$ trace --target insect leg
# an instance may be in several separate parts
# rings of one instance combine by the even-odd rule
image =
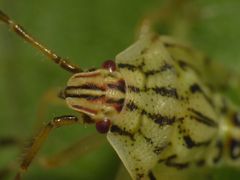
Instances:
[[[182,39],[186,39],[187,35],[192,23],[195,22],[199,14],[197,9],[193,6],[193,2],[189,0],[172,0],[168,1],[165,1],[160,8],[158,8],[147,14],[142,18],[137,29],[136,33],[138,38],[150,33],[156,33],[165,34],[163,35],[169,34],[173,36],[175,36]]]
[[[95,133],[81,139],[77,142],[66,149],[62,151],[51,157],[43,158],[40,159],[40,163],[44,166],[49,168],[50,167],[54,167],[67,163],[72,160],[73,160],[77,157],[85,155],[85,154],[95,150],[104,143],[106,143],[106,138],[105,138],[101,135],[99,133]]]
[[[38,105],[37,112],[37,119],[35,127],[38,128],[42,125],[42,120],[45,119],[48,111],[49,106],[64,106],[66,105],[65,101],[63,101],[61,100],[65,98],[63,97],[61,97],[61,90],[60,92],[59,88],[52,88],[44,92],[44,93],[40,99],[40,101]]]
[[[82,71],[80,68],[67,62],[67,60],[59,56],[49,49],[42,44],[34,38],[28,33],[24,30],[22,26],[21,26],[16,23],[11,19],[3,12],[0,9],[0,21],[1,21],[7,24],[12,31],[14,32],[37,49],[46,56],[52,61],[57,64],[63,69],[73,73],[77,73]]]
[[[34,158],[41,147],[48,137],[50,132],[54,129],[68,125],[78,124],[79,123],[83,123],[83,121],[74,116],[62,116],[54,118],[52,121],[51,121],[43,128],[40,131],[35,137],[23,156],[23,160],[21,162],[20,167],[15,179],[20,179],[23,172],[25,172]]]

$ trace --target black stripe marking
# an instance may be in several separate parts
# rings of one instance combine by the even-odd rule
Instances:
[[[180,170],[183,169],[188,168],[189,167],[189,163],[187,162],[182,163],[176,162],[173,161],[177,158],[177,155],[173,155],[169,157],[165,160],[165,165],[169,167],[172,167]]]
[[[133,86],[128,86],[128,88],[131,92],[138,93],[140,92],[140,88]]]
[[[193,94],[199,92],[197,93],[201,93],[209,104],[213,107],[215,107],[213,102],[206,94],[202,89],[197,83],[195,83],[191,85],[189,89],[190,89],[190,90]]]
[[[165,63],[163,66],[158,69],[154,70],[150,70],[143,73],[147,76],[154,75],[158,73],[161,73],[165,71],[169,70],[173,68],[172,65]]]
[[[118,68],[123,68],[124,69],[125,68],[131,71],[134,71],[138,69],[140,67],[129,64],[120,63],[119,65],[118,63]]]
[[[124,80],[120,80],[116,83],[111,84],[107,84],[108,88],[119,90],[120,92],[125,93],[126,91],[125,81]]]
[[[178,95],[176,88],[159,87],[156,87],[151,89],[156,92],[156,93],[161,95],[163,96],[170,97],[178,99],[179,96]]]
[[[192,54],[194,52],[193,49],[183,44],[173,43],[165,42],[163,43],[166,48],[180,48],[186,51],[187,51],[187,52]]]
[[[112,133],[116,133],[122,136],[127,136],[128,137],[133,141],[135,141],[134,136],[134,135],[129,132],[125,130],[120,128],[120,127],[116,125],[112,125],[110,130]]]
[[[200,112],[191,108],[188,108],[189,111],[193,112],[195,116],[189,116],[192,118],[198,121],[199,122],[204,124],[210,127],[218,127],[218,125],[215,121],[208,117],[204,115]]]
[[[193,70],[196,74],[201,75],[201,74],[198,69],[197,69],[192,65],[187,63],[186,61],[182,60],[177,60],[177,62],[180,68],[185,71],[185,70],[189,68],[189,69]]]
[[[177,90],[176,88],[164,87],[159,87],[149,88],[141,89],[137,87],[133,86],[128,86],[128,90],[131,92],[137,93],[150,91],[151,90],[158,94],[160,94],[162,96],[174,98],[178,99],[179,97],[178,92],[177,94]]]
[[[211,141],[209,140],[210,141],[199,142],[195,142],[190,136],[186,135],[187,136],[183,136],[183,138],[188,149],[189,148],[190,149],[194,147],[204,146],[208,146],[209,145]]]
[[[87,100],[92,101],[104,98],[106,96],[104,95],[97,96],[93,95],[81,94],[69,94],[71,93],[67,94],[69,93],[65,94],[65,97],[68,98],[82,98]]]
[[[157,180],[152,171],[149,171],[148,176],[150,180]]]
[[[70,90],[84,89],[95,90],[104,91],[106,90],[102,87],[100,87],[94,84],[92,84],[88,83],[90,84],[85,84],[77,86],[67,86],[65,90],[65,91]]]
[[[167,125],[171,125],[172,124],[176,121],[176,117],[175,116],[171,117],[163,116],[159,114],[152,114],[144,110],[143,109],[141,114],[144,115],[148,116],[150,119],[151,119],[157,124],[161,126]]]

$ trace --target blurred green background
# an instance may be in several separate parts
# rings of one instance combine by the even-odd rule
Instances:
[[[83,67],[98,67],[105,59],[112,59],[134,41],[136,27],[142,17],[153,8],[160,7],[164,1],[156,0],[66,0],[59,1],[55,0],[20,0],[0,0],[0,8],[9,14],[13,19],[21,24],[38,39],[60,55],[69,59]],[[52,87],[64,87],[70,74],[62,70],[49,61],[38,52],[7,29],[2,23],[0,29],[0,113],[0,137],[15,136],[21,139],[28,138],[37,131],[35,127],[37,110],[42,94]],[[188,33],[188,39],[195,47],[200,49],[210,56],[237,70],[240,66],[240,40],[240,23],[239,18],[240,0],[197,0],[192,2],[199,12],[201,17],[192,25],[192,29]],[[80,179],[89,180],[100,179],[109,180],[114,179],[120,162],[117,156],[111,147],[106,143],[95,151],[78,158],[63,166],[53,169],[44,169],[35,162],[24,177],[28,179]],[[94,127],[73,126],[55,130],[51,135],[41,151],[39,156],[53,154],[91,133],[95,131]],[[0,168],[18,159],[20,152],[15,147],[7,148],[1,147],[0,152]],[[50,106],[47,114],[41,123],[46,123],[52,118],[59,115],[72,114],[72,111],[64,107]],[[232,169],[221,169],[216,171],[216,179],[238,179],[240,173]]]

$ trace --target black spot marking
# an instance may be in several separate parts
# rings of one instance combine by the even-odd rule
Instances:
[[[150,180],[157,180],[152,171],[149,171],[148,176]]]
[[[183,60],[179,60],[177,61],[182,70],[186,70],[186,69],[189,65],[184,61]]]
[[[218,127],[218,126],[217,122],[208,117],[204,115],[200,112],[194,109],[190,108],[187,109],[192,112],[193,112],[195,116],[189,116],[192,118],[203,124],[204,124],[210,127]]]
[[[240,156],[240,141],[237,140],[233,138],[231,139],[230,140],[230,157],[235,160],[236,158],[237,160]]]
[[[161,125],[159,126],[169,125],[173,124],[176,120],[176,117],[174,116],[172,117],[164,116],[160,114],[152,114],[144,110],[142,110],[142,115],[146,115],[147,116],[155,122],[155,123]]]
[[[126,136],[129,137],[132,141],[136,140],[134,138],[134,135],[129,132],[125,130],[120,128],[119,126],[113,125],[112,125],[110,130],[112,133],[116,133],[122,136]]]
[[[126,105],[126,106],[130,111],[134,111],[138,109],[138,107],[139,106],[135,105],[136,104],[132,102],[128,102]]]
[[[195,142],[190,136],[186,135],[187,136],[183,136],[183,138],[188,149],[189,148],[190,149],[194,147],[204,146],[208,146],[209,145],[211,141],[209,140],[210,141],[199,142]]]
[[[196,83],[192,84],[190,87],[190,91],[193,92],[191,93],[202,92],[202,90],[198,84]]]
[[[165,145],[161,146],[154,146],[154,148],[153,152],[157,155],[161,154],[163,151],[164,150],[165,150],[168,145]]]
[[[188,148],[191,148],[195,146],[195,142],[193,142],[193,140],[189,137],[191,136],[184,136],[183,138]]]
[[[161,95],[163,96],[170,97],[178,99],[178,94],[176,88],[159,87],[156,87],[151,89],[156,92],[156,93]]]

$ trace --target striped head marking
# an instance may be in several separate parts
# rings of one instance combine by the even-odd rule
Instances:
[[[85,72],[74,74],[69,80],[67,86],[64,91],[65,98],[67,103],[69,107],[79,112],[86,114],[92,118],[96,124],[96,127],[98,131],[103,133],[107,132],[111,124],[111,118],[117,113],[121,111],[124,103],[125,95],[125,82],[122,78],[121,74],[116,71],[115,63],[112,61],[106,61],[103,65],[103,69],[98,69],[94,71],[89,72]]]

